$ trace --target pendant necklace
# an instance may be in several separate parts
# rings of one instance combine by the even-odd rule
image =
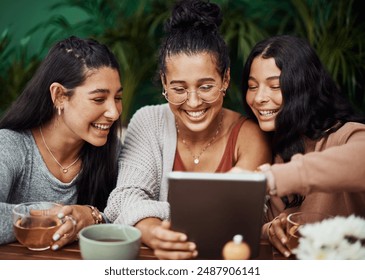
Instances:
[[[194,164],[196,165],[200,163],[200,158],[203,153],[209,148],[216,138],[220,131],[223,119],[223,111],[222,111],[220,120],[216,131],[214,135],[210,140],[203,148],[198,155],[194,155],[192,151],[184,138],[181,136],[177,121],[175,121],[175,124],[177,129],[177,133],[180,134],[183,144],[184,144],[190,153],[192,155]]]
[[[68,166],[67,167],[63,167],[55,157],[48,146],[44,138],[42,131],[41,126],[39,128],[42,139],[45,146],[49,153],[57,164],[60,166],[63,173],[67,173],[69,168],[73,166],[80,158],[80,156],[73,162]]]

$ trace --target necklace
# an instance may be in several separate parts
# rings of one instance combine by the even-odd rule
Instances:
[[[67,167],[63,167],[55,157],[48,146],[44,138],[41,127],[40,125],[40,128],[39,128],[42,139],[45,146],[49,153],[57,164],[60,166],[63,173],[67,173],[69,168],[73,166],[80,158],[80,156],[73,162],[68,166]]]
[[[220,120],[216,131],[214,135],[210,140],[202,149],[198,155],[194,155],[192,151],[184,138],[181,136],[183,144],[184,144],[190,153],[192,155],[194,164],[196,165],[200,163],[200,158],[203,153],[209,148],[216,138],[220,131],[223,119],[223,111],[222,111]],[[175,124],[177,129],[177,133],[181,135],[180,133],[180,132],[177,121],[175,121]]]

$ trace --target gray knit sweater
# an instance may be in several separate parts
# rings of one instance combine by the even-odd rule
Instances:
[[[177,137],[174,116],[167,103],[163,105],[146,106],[135,113],[128,127],[122,153],[121,166],[119,172],[117,186],[113,191],[109,197],[107,206],[104,213],[111,222],[133,225],[144,218],[151,217],[156,217],[162,220],[169,218],[169,205],[167,201],[168,185],[167,176],[172,170],[176,148]]]
[[[75,183],[75,178],[69,183],[64,183],[60,181],[51,174],[46,166],[30,131],[18,132],[5,129],[0,129],[0,244],[8,243],[16,240],[13,234],[12,221],[12,210],[17,203],[35,201],[52,201],[64,204],[75,204],[77,197]]]

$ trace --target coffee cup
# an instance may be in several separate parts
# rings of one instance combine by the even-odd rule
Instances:
[[[61,220],[57,215],[62,206],[59,204],[51,202],[28,202],[16,205],[13,209],[13,227],[15,236],[18,241],[29,249],[39,251],[49,249],[53,242],[52,236],[67,220],[73,218],[67,216]],[[73,230],[77,230],[73,222],[74,227]]]
[[[128,225],[112,224],[96,224],[98,225],[93,225],[83,228],[79,233],[79,242],[82,258],[86,260],[128,260],[137,259],[139,253],[141,238],[141,232],[136,228]]]

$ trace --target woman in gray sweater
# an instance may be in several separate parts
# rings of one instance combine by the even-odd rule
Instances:
[[[103,217],[98,209],[103,210],[109,193],[115,186],[117,176],[120,145],[118,134],[120,130],[120,116],[122,109],[121,101],[122,89],[120,82],[119,66],[114,56],[106,47],[93,40],[85,40],[74,37],[70,37],[54,45],[25,89],[5,114],[0,121],[0,244],[11,242],[15,240],[12,228],[12,210],[17,203],[36,201],[51,201],[69,205],[62,208],[60,216],[72,216],[76,226],[77,232],[86,225],[103,222]],[[67,235],[72,226],[68,220],[54,235],[52,249],[56,250],[76,238],[75,234]]]
[[[192,1],[181,1],[175,6],[167,25],[167,36],[160,49],[159,72],[163,88],[163,93],[169,104],[145,107],[139,110],[132,119],[128,127],[122,154],[121,166],[116,189],[111,193],[105,213],[110,220],[116,223],[123,223],[134,225],[142,231],[142,241],[154,250],[157,257],[163,259],[186,259],[196,257],[199,250],[194,243],[189,241],[185,234],[171,230],[169,222],[169,205],[167,201],[167,174],[171,171],[210,172],[228,172],[234,165],[254,171],[260,164],[271,161],[271,150],[257,124],[238,113],[222,107],[230,79],[229,57],[226,44],[217,29],[222,20],[220,9],[217,5],[198,0]]]

